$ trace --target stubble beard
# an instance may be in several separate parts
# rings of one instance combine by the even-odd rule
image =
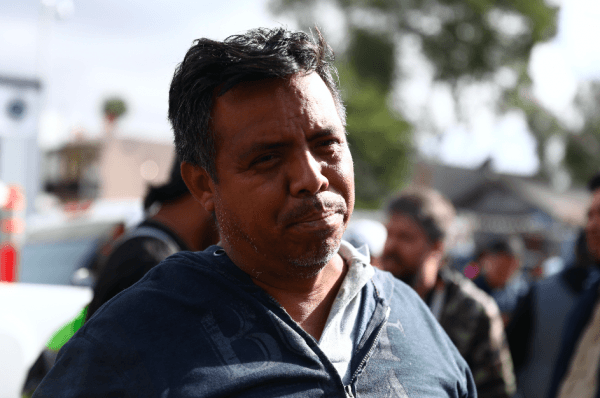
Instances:
[[[342,236],[347,224],[348,214],[348,205],[340,195],[334,196],[324,196],[320,198],[314,197],[305,201],[299,206],[284,216],[284,220],[288,221],[299,217],[315,208],[319,210],[326,209],[332,210],[336,213],[342,215],[343,219],[342,223],[338,229],[332,235],[330,231],[325,231],[315,234],[315,238],[319,242],[313,250],[308,250],[304,252],[299,256],[287,256],[286,260],[293,268],[294,275],[302,277],[312,277],[319,273],[331,260],[338,251],[341,244]]]
[[[289,256],[286,260],[292,267],[291,273],[296,277],[305,278],[310,278],[316,276],[331,260],[337,253],[341,244],[341,234],[338,236],[328,238],[324,236],[324,242],[315,251],[307,252],[303,257],[295,257]]]
[[[331,260],[339,250],[345,225],[345,222],[333,236],[327,232],[314,235],[320,235],[316,240],[320,240],[320,244],[316,245],[312,250],[305,250],[299,256],[297,253],[284,255],[282,260],[291,266],[284,276],[302,279],[312,278],[317,275]],[[259,256],[263,257],[265,253],[261,253],[254,239],[248,235],[236,220],[219,217],[218,227],[221,239],[226,242],[231,247],[236,247],[244,243],[250,246]]]
[[[347,205],[341,197],[334,200],[329,199],[323,200],[310,200],[291,214],[290,218],[301,215],[313,207],[334,209],[338,213],[343,215],[343,221],[339,228],[332,234],[330,230],[315,234],[314,242],[319,242],[310,249],[304,250],[300,253],[292,253],[284,254],[279,258],[290,266],[286,273],[285,277],[293,277],[302,279],[316,276],[332,259],[338,251],[341,244],[342,236],[349,218]],[[245,243],[250,246],[259,257],[266,257],[266,253],[262,253],[257,244],[257,239],[247,234],[239,221],[225,211],[221,213],[213,213],[219,232],[220,238],[233,248]]]

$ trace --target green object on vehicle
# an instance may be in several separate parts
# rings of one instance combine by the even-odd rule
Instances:
[[[84,324],[88,308],[87,305],[74,319],[66,324],[60,329],[56,332],[46,345],[47,348],[51,350],[58,351],[75,333],[80,327]]]

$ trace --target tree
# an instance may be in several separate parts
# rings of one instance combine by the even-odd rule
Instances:
[[[371,79],[366,78],[353,68],[351,62],[340,66],[339,70],[340,78],[343,83],[347,113],[348,140],[354,161],[356,190],[356,206],[360,208],[379,208],[382,202],[390,193],[399,188],[409,172],[409,161],[412,151],[410,139],[411,126],[386,105],[387,93],[382,87],[381,82],[375,78]]]
[[[596,173],[600,172],[600,118],[600,81],[591,81],[580,84],[574,102],[574,108],[581,118],[581,126],[573,126],[566,124],[560,120],[551,112],[539,104],[529,93],[531,84],[527,81],[517,85],[514,89],[506,91],[502,104],[503,109],[518,108],[524,110],[530,130],[534,133],[538,142],[538,155],[542,162],[543,167],[539,171],[540,176],[551,181],[562,173],[568,173],[568,180],[562,188],[566,188],[570,182],[580,185],[585,185]],[[562,158],[549,159],[547,154],[548,146],[558,142],[559,147],[564,147]]]
[[[119,97],[112,97],[105,100],[103,104],[103,112],[106,119],[112,122],[121,117],[127,112],[127,107],[125,101]]]
[[[331,0],[330,4],[341,11],[350,36],[359,29],[377,32],[386,37],[393,43],[400,43],[403,36],[413,36],[420,42],[423,53],[435,67],[435,78],[444,81],[456,81],[464,76],[482,78],[504,66],[515,67],[527,62],[532,48],[535,44],[549,39],[555,34],[557,9],[546,4],[545,0]],[[323,4],[314,0],[272,0],[271,9],[276,13],[292,14],[305,29],[320,19],[316,17],[317,5]]]
[[[566,143],[565,156],[563,162],[573,179],[580,184],[586,184],[596,173],[600,172],[600,131],[600,81],[593,81],[581,86],[576,97],[575,104],[583,118],[583,124],[580,130],[573,131],[566,136]]]
[[[391,103],[392,95],[405,84],[404,78],[415,66],[406,64],[410,42],[433,69],[432,77],[434,84],[449,87],[454,99],[457,121],[463,121],[469,116],[459,101],[468,88],[483,83],[492,87],[497,92],[494,107],[500,113],[516,108],[525,109],[530,123],[529,114],[542,112],[535,102],[521,96],[529,90],[531,82],[527,73],[530,52],[535,44],[550,39],[556,32],[557,9],[546,4],[544,0],[331,0],[325,3],[317,0],[271,0],[272,11],[289,15],[295,18],[304,30],[319,22],[327,31],[329,19],[336,18],[336,26],[342,26],[348,42],[339,44],[342,49],[338,64],[343,72],[341,83],[349,108],[348,132],[357,168],[379,184],[375,192],[379,195],[391,192],[400,186],[408,171],[412,124],[418,132],[435,130],[429,113],[416,120],[400,105]],[[363,192],[359,193],[359,178],[357,174],[357,202],[374,206],[375,202]],[[375,147],[381,145],[404,157],[391,162],[391,156],[383,156]],[[367,121],[377,127],[380,116],[386,131],[379,129],[376,141]],[[512,83],[499,83],[497,78],[500,73],[515,76]],[[377,114],[375,106],[385,106],[386,111]],[[369,117],[352,118],[352,111]],[[387,122],[393,119],[397,122],[393,125]],[[394,168],[405,168],[400,172]]]

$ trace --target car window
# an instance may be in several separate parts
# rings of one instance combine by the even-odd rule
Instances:
[[[89,258],[94,252],[99,240],[97,237],[89,238],[83,239],[71,239],[54,242],[37,242],[25,243],[21,249],[19,271],[19,282],[30,283],[37,283],[59,285],[70,285],[72,275],[75,270],[84,265]]]

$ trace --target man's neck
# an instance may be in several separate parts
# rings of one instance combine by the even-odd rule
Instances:
[[[175,204],[164,204],[160,209],[151,219],[161,223],[169,228],[183,240],[190,250],[195,251],[202,250],[214,243],[218,240],[218,235],[215,229],[214,223],[209,214],[202,209],[198,209],[198,205],[190,195],[181,199]]]
[[[277,280],[269,279],[260,276],[251,275],[253,282],[264,290],[280,304],[288,313],[304,330],[318,341],[319,340],[340,287],[348,270],[348,266],[337,252],[324,268],[316,276],[309,278],[296,278],[285,281],[281,279]]]

